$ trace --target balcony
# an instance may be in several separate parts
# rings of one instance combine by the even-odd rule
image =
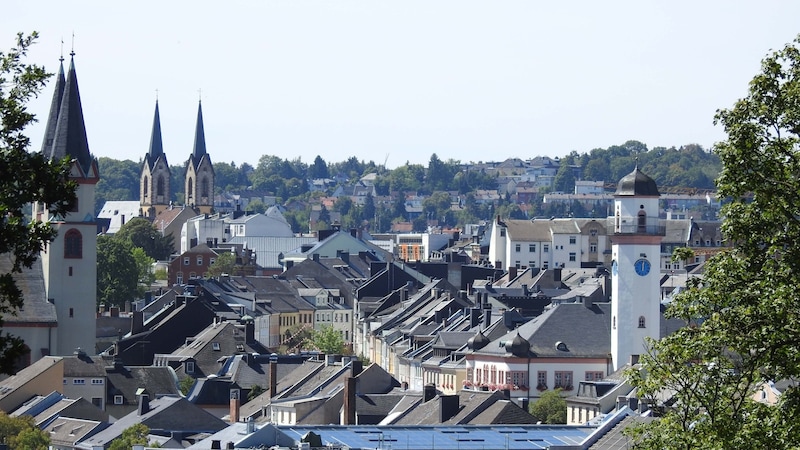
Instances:
[[[666,232],[666,228],[665,225],[661,224],[658,217],[628,216],[622,216],[617,218],[618,222],[615,226],[614,234],[633,235],[655,235],[664,236]]]

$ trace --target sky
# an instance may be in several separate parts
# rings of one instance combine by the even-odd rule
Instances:
[[[407,162],[426,165],[434,152],[442,160],[473,162],[583,153],[637,139],[651,148],[699,144],[708,149],[725,138],[724,130],[713,124],[714,113],[746,95],[748,84],[769,52],[783,47],[800,33],[800,2],[787,0],[631,1],[473,1],[469,0],[339,1],[83,1],[79,2],[4,0],[0,24],[0,50],[11,48],[17,31],[41,33],[27,60],[57,72],[59,56],[73,50],[90,148],[94,156],[140,161],[148,151],[156,99],[159,103],[164,149],[170,165],[182,165],[192,151],[198,102],[202,100],[206,142],[212,161],[257,164],[263,154],[312,163],[318,154],[330,164],[353,157],[394,168]],[[51,82],[29,108],[41,121],[28,129],[34,150],[40,149],[54,86]]]

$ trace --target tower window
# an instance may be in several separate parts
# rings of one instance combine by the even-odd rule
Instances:
[[[146,176],[144,176],[143,179],[143,193],[145,198],[147,198],[149,195],[149,184],[148,186],[149,178]]]
[[[165,185],[163,176],[159,176],[157,183],[156,191],[158,196],[163,196],[164,194],[164,185]]]
[[[187,195],[189,200],[192,200],[194,197],[193,191],[194,189],[193,179],[190,177],[188,178],[187,179]]]
[[[64,258],[82,258],[82,235],[78,230],[73,228],[69,230],[65,233],[64,240]]]
[[[74,310],[73,308],[69,308],[69,316],[70,318],[74,317]]]
[[[644,316],[640,316],[638,320],[638,328],[646,328],[646,320]]]
[[[203,178],[201,182],[201,197],[209,197],[209,183],[207,178]]]

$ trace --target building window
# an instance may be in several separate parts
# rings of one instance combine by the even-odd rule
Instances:
[[[215,258],[210,258],[209,261],[209,265],[214,265],[215,261]]]
[[[504,228],[500,228],[500,235],[501,237],[505,237],[506,235],[506,229]]]
[[[543,269],[548,269],[549,267],[549,263],[548,261],[544,261],[543,264]]]
[[[103,385],[104,383],[104,379],[98,378],[100,379],[92,379],[91,382],[92,385]]]
[[[202,266],[203,264],[203,257],[201,256],[197,256],[197,260],[196,258],[197,263],[195,263],[199,266]]]
[[[576,236],[570,236],[569,239],[569,244],[573,245],[576,244]]]
[[[102,409],[103,405],[103,399],[100,397],[93,397],[92,400],[91,399],[93,405],[97,407]]]
[[[215,351],[220,351],[220,343],[218,342],[213,342],[212,345],[212,349]]]
[[[83,379],[73,379],[73,385],[85,385],[85,380]]]
[[[528,266],[532,268],[536,268],[536,262],[534,261],[529,261],[528,264]]]
[[[188,257],[184,257],[183,260],[183,265],[186,266],[190,265],[190,258]]]
[[[612,329],[616,329],[616,318],[614,315],[612,318]]]
[[[521,250],[521,244],[515,244],[515,252],[520,252]]]
[[[597,244],[590,244],[589,251],[591,253],[597,253]]]
[[[574,252],[570,252],[569,255],[569,261],[571,262],[575,262],[576,260],[576,253]]]
[[[638,328],[646,328],[646,320],[644,316],[640,316],[638,320]]]
[[[594,228],[590,230],[590,235],[592,236],[596,236],[597,234],[597,229],[594,229]]]
[[[521,262],[519,261],[515,261],[515,268],[520,269],[521,267]]]
[[[182,272],[178,272],[176,275],[176,283],[179,284],[183,284],[183,274]]]
[[[64,236],[64,258],[68,258],[75,259],[82,258],[82,235],[78,230],[73,228],[67,231]]]
[[[188,361],[184,364],[186,364],[186,373],[194,373],[195,369],[195,363],[192,361]]]
[[[544,390],[542,389],[547,389],[547,372],[545,371],[538,371],[537,374],[537,389]]]
[[[124,401],[124,399],[122,395],[115,395],[114,398],[114,404],[117,405],[122,405]]]
[[[71,265],[68,269],[68,276],[73,276],[73,268]]]
[[[585,374],[585,381],[600,381],[603,377],[603,372],[601,371],[586,371]]]
[[[74,310],[73,308],[69,308],[69,317],[72,318],[74,317]]]
[[[559,388],[566,390],[573,390],[573,371],[556,371],[554,374],[554,387],[558,389]]]
[[[545,253],[549,253],[549,244],[543,244],[543,250],[541,250]]]

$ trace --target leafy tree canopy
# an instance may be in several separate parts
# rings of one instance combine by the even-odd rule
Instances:
[[[567,420],[567,407],[566,400],[560,395],[561,389],[556,389],[543,392],[539,399],[532,403],[529,408],[531,414],[543,423],[552,424],[566,424]]]
[[[128,242],[133,247],[137,247],[142,248],[147,255],[157,261],[167,260],[172,252],[173,243],[173,239],[171,235],[164,236],[157,230],[149,220],[141,217],[131,219],[120,227],[120,230],[115,234],[115,238]]]
[[[718,111],[715,120],[724,127],[728,138],[716,146],[715,151],[722,161],[722,171],[717,181],[719,195],[729,200],[723,207],[723,233],[735,246],[707,261],[703,279],[693,279],[686,290],[675,299],[668,310],[669,315],[692,324],[653,344],[652,353],[641,358],[645,370],[632,374],[634,383],[643,397],[652,403],[663,392],[674,392],[673,401],[663,409],[661,418],[638,428],[635,433],[641,448],[693,448],[716,449],[741,448],[776,449],[795,448],[800,439],[800,393],[795,385],[784,391],[775,407],[754,401],[753,394],[766,382],[797,379],[800,375],[800,353],[796,350],[800,337],[800,300],[797,289],[800,282],[800,199],[797,195],[800,185],[800,39],[783,48],[770,54],[762,61],[761,70],[750,83],[748,94],[731,108]]]
[[[134,300],[138,293],[139,273],[130,243],[115,237],[101,234],[97,239],[97,302],[109,305],[124,306],[125,302]]]
[[[150,428],[140,422],[123,431],[119,437],[111,441],[109,448],[109,450],[129,450],[135,445],[157,446],[155,442],[149,443],[147,439],[150,432]]]
[[[340,332],[330,325],[326,325],[318,330],[314,330],[311,337],[310,345],[313,347],[326,354],[342,354],[344,351],[344,341]]]

